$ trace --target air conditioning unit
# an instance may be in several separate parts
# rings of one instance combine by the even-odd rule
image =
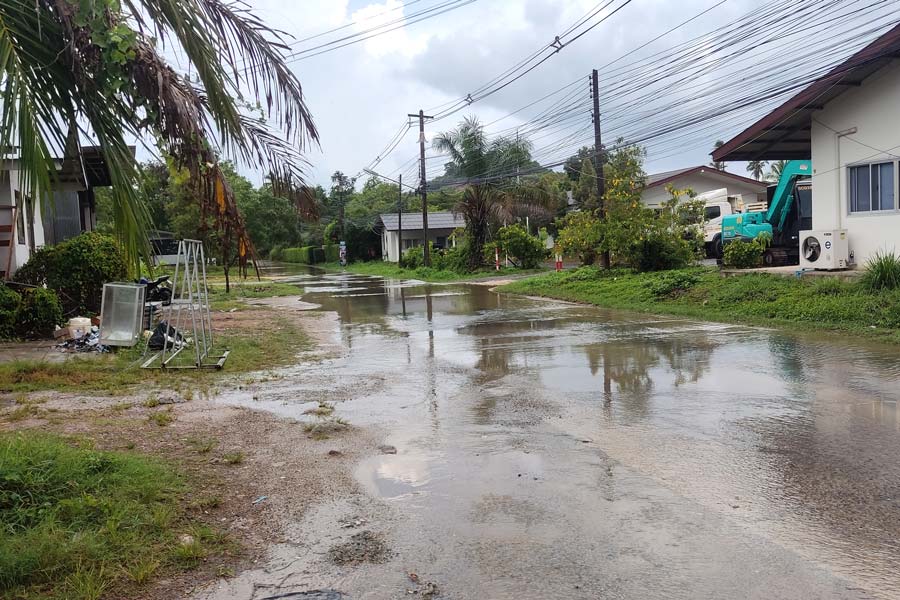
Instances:
[[[849,268],[849,248],[846,230],[822,230],[820,231],[802,231],[799,236],[800,250],[800,267],[804,269],[835,270]]]

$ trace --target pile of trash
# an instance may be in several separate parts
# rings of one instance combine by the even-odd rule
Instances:
[[[107,353],[111,351],[110,347],[100,343],[100,334],[99,327],[95,326],[91,326],[87,332],[78,332],[78,337],[73,337],[58,344],[57,347],[61,352],[92,352]]]
[[[165,347],[171,349],[178,349],[186,344],[190,343],[190,339],[185,338],[183,334],[173,326],[169,325],[167,321],[160,321],[149,336],[147,344],[150,350],[161,350]]]

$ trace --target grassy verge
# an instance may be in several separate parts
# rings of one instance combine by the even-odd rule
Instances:
[[[190,518],[180,498],[187,487],[181,477],[161,462],[132,453],[101,452],[43,432],[0,433],[0,598],[93,600],[109,594],[121,597],[136,597],[138,588],[161,574],[195,567],[209,555],[226,545],[224,538],[212,528]]]
[[[216,334],[214,353],[227,349],[231,351],[222,371],[204,370],[185,370],[165,371],[141,369],[140,364],[143,360],[143,349],[139,347],[101,356],[74,357],[60,363],[34,360],[19,360],[0,364],[0,392],[22,393],[49,390],[115,395],[126,393],[136,384],[146,383],[203,390],[208,388],[225,374],[245,373],[289,364],[297,353],[310,347],[310,340],[297,323],[287,318],[279,317],[268,320],[265,327],[224,334]],[[182,352],[186,359],[191,359],[191,347]]]
[[[303,291],[295,285],[265,280],[260,281],[247,279],[232,283],[230,292],[226,293],[224,283],[212,283],[208,286],[211,310],[226,310],[236,309],[240,310],[251,308],[243,300],[252,299],[299,295]]]
[[[676,315],[715,321],[822,329],[849,332],[900,344],[900,291],[869,292],[856,282],[824,277],[801,279],[780,277],[766,274],[753,274],[724,278],[714,269],[698,269],[641,274],[619,271],[604,273],[594,268],[547,274],[514,282],[502,287],[502,291],[582,302],[613,308]]]
[[[421,267],[414,269],[401,268],[398,264],[381,261],[351,263],[345,269],[334,263],[327,263],[319,266],[328,270],[345,270],[352,273],[379,276],[402,279],[415,279],[430,282],[444,282],[465,281],[497,277],[523,276],[543,272],[543,269],[525,270],[513,268],[501,268],[500,272],[492,268],[486,268],[470,273],[460,273],[449,270],[442,270],[426,267]]]

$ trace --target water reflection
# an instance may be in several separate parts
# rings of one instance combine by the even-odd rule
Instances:
[[[462,497],[510,493],[481,474],[486,465],[472,457],[491,456],[497,478],[505,476],[501,467],[538,469],[545,462],[583,465],[554,480],[550,491],[563,512],[580,515],[581,506],[565,497],[570,488],[600,490],[600,496],[612,500],[618,488],[610,464],[598,465],[595,451],[560,441],[572,430],[584,431],[608,452],[624,448],[615,458],[627,467],[632,461],[699,501],[721,508],[721,497],[734,498],[738,489],[760,522],[801,523],[809,535],[783,539],[853,575],[878,581],[883,589],[900,590],[896,576],[888,570],[887,557],[896,553],[900,530],[900,415],[898,411],[900,368],[894,348],[849,344],[844,340],[625,313],[500,295],[482,286],[440,285],[338,274],[321,280],[298,279],[307,300],[337,314],[350,355],[325,373],[332,380],[377,375],[384,384],[374,392],[355,395],[351,419],[386,413],[402,422],[406,459],[380,458],[372,464],[377,473],[376,494],[398,499],[414,492],[423,507],[441,510],[429,494]],[[542,458],[524,449],[537,440],[544,444]]]

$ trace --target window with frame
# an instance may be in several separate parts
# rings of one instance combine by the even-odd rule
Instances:
[[[857,213],[883,211],[891,211],[896,208],[894,183],[895,173],[895,162],[883,162],[849,167],[849,213]]]

